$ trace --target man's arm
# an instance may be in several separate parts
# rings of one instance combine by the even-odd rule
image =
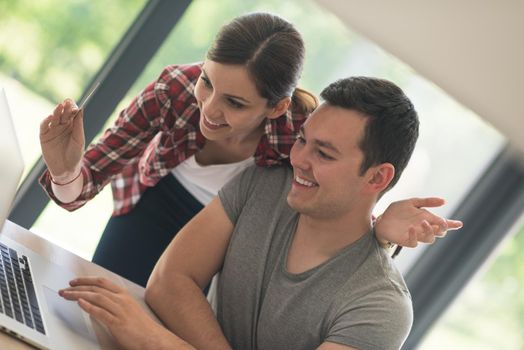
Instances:
[[[148,282],[145,295],[146,301],[156,314],[170,330],[194,346],[199,349],[231,349],[202,290],[210,281],[214,274],[221,268],[234,226],[217,197],[189,222],[184,227],[177,235],[165,251],[157,263]]]

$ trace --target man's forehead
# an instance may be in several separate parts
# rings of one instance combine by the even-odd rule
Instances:
[[[324,103],[314,111],[302,126],[302,131],[308,138],[310,137],[341,146],[349,142],[353,145],[359,142],[363,134],[367,119],[361,113],[357,111]]]
[[[335,124],[340,126],[358,127],[367,123],[367,119],[361,112],[351,109],[331,105],[325,102],[324,102],[311,114],[304,124],[304,127],[307,128],[311,125],[320,125],[327,126],[330,124]]]

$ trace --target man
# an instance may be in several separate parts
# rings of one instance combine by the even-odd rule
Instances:
[[[291,167],[250,168],[226,185],[215,199],[184,227],[161,257],[148,283],[146,300],[170,332],[147,317],[120,288],[100,279],[80,279],[72,282],[73,288],[60,292],[65,298],[78,300],[81,307],[106,325],[125,348],[139,348],[258,349],[399,349],[408,334],[412,323],[411,299],[403,279],[384,249],[376,241],[372,229],[371,212],[378,199],[397,182],[413,151],[418,135],[418,117],[410,101],[397,86],[385,80],[363,77],[355,77],[338,81],[327,87],[321,95],[325,101],[307,120],[291,152]],[[217,271],[221,271],[216,298],[216,316],[201,291]],[[426,229],[433,217],[429,214],[418,219]],[[448,228],[458,228],[462,223],[448,220]]]
[[[209,323],[214,316],[201,295],[199,303],[187,303],[222,265],[217,298],[217,320],[215,329],[203,330],[218,349],[217,339],[227,340],[234,349],[280,349],[343,348],[376,349],[399,348],[409,332],[412,320],[410,296],[402,278],[372,235],[371,211],[379,197],[396,183],[411,155],[418,135],[418,118],[412,104],[399,88],[386,81],[370,78],[351,78],[336,82],[325,89],[321,95],[325,101],[307,120],[291,153],[291,168],[281,167],[267,170],[251,168],[240,177],[226,185],[214,202],[181,232],[160,260],[149,283],[147,301],[174,332],[186,340],[192,325]]]

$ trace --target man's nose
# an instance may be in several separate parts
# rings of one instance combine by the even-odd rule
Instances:
[[[308,152],[307,145],[301,145],[297,143],[292,147],[290,155],[291,166],[304,170],[309,168],[310,164],[309,160],[308,159]]]

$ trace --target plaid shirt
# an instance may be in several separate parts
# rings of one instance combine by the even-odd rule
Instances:
[[[120,114],[114,125],[106,131],[98,142],[88,147],[83,158],[82,170],[84,177],[84,184],[81,194],[74,202],[63,204],[53,195],[49,171],[45,171],[40,178],[40,183],[51,199],[64,208],[71,211],[80,207],[102,190],[107,183],[111,182],[114,201],[114,216],[128,213],[136,204],[147,187],[153,186],[179,164],[203,148],[206,140],[199,128],[200,113],[194,95],[194,88],[201,71],[201,64],[167,66],[157,80],[147,86]],[[255,163],[259,166],[268,166],[277,165],[287,161],[292,146],[300,128],[307,116],[301,113],[289,112],[274,120],[266,120],[265,131],[255,152]]]

